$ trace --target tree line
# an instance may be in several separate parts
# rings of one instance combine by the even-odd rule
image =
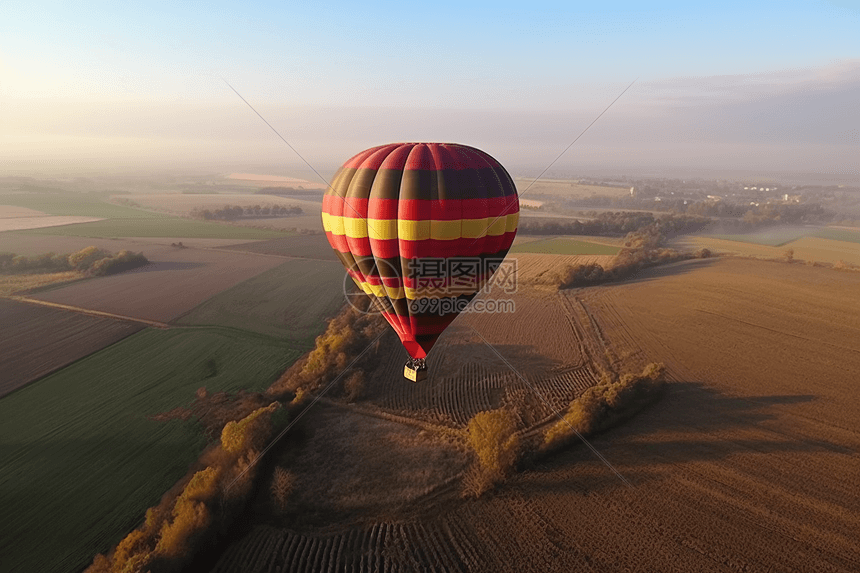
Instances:
[[[118,273],[148,264],[148,259],[141,253],[135,253],[124,249],[115,255],[91,245],[79,251],[69,254],[56,254],[52,252],[33,256],[18,255],[11,253],[0,253],[0,273],[13,274],[62,272],[67,271],[80,271],[92,276],[100,276]]]
[[[301,215],[303,214],[303,208],[296,206],[273,205],[235,206],[228,205],[219,209],[195,209],[192,213],[193,217],[205,220],[225,220],[230,221],[245,218],[286,217]]]
[[[747,203],[738,203],[727,200],[715,201],[690,201],[682,198],[662,197],[657,202],[652,198],[646,198],[626,196],[594,196],[584,198],[557,200],[550,204],[549,208],[561,212],[593,208],[637,209],[672,213],[678,216],[695,216],[709,218],[736,219],[738,229],[750,229],[775,224],[827,224],[845,221],[844,213],[827,210],[817,203],[765,203],[758,205],[751,205]]]
[[[569,265],[555,277],[554,281],[560,289],[590,286],[630,278],[644,268],[668,263],[697,258],[708,258],[713,255],[709,249],[704,248],[694,253],[677,251],[677,250],[664,247],[666,238],[658,224],[651,224],[627,235],[622,249],[614,259],[611,266],[604,266],[598,263],[589,263]]]
[[[541,219],[521,218],[518,227],[518,232],[525,235],[575,235],[620,236],[651,226],[659,228],[664,235],[692,233],[702,230],[711,223],[710,219],[695,215],[670,214],[655,216],[651,213],[624,211],[614,212],[593,213],[593,218],[580,220]]]

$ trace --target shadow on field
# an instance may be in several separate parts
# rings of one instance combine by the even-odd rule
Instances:
[[[769,432],[766,422],[778,419],[792,405],[806,403],[816,399],[815,395],[769,395],[742,397],[727,395],[698,382],[669,383],[662,399],[624,424],[588,439],[633,486],[654,479],[664,479],[672,473],[673,466],[687,463],[716,461],[740,454],[761,455],[764,464],[768,454],[783,452],[804,452],[827,451],[851,454],[844,448],[823,440],[793,439],[787,434]],[[541,463],[522,477],[530,486],[542,491],[597,491],[625,487],[622,482],[581,443],[574,443],[570,448]]]
[[[666,277],[671,276],[683,275],[704,268],[711,266],[719,261],[718,256],[705,259],[693,259],[669,264],[646,268],[639,271],[632,277],[621,281],[611,282],[600,286],[607,287],[611,287],[615,285],[631,284],[656,280]]]

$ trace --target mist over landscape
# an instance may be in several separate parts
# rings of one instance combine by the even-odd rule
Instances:
[[[860,373],[860,6],[850,1],[684,4],[670,2],[355,4],[12,1],[0,9],[0,510],[0,570],[18,572],[295,572],[858,571]]]

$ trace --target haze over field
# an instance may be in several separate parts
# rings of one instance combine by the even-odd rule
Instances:
[[[183,168],[247,169],[256,166],[317,180],[221,80],[226,79],[319,170],[328,174],[355,151],[388,141],[456,141],[486,149],[511,169],[539,172],[633,80],[638,82],[554,168],[559,172],[602,170],[659,174],[689,172],[803,172],[838,181],[856,181],[860,130],[860,53],[856,40],[860,11],[856,2],[673,4],[611,3],[585,6],[550,2],[521,4],[435,2],[431,8],[385,2],[376,10],[347,5],[282,7],[270,2],[208,10],[198,6],[139,2],[120,4],[43,2],[40,7],[18,0],[5,4],[0,36],[0,173]]]

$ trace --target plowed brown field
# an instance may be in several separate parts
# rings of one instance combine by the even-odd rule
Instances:
[[[319,479],[307,500],[296,490],[300,510],[287,519],[257,518],[218,558],[214,571],[493,571],[527,572],[612,571],[821,571],[848,572],[860,570],[860,498],[855,494],[860,486],[860,388],[860,274],[784,264],[732,259],[694,261],[653,269],[626,283],[533,297],[527,290],[516,295],[526,313],[510,318],[463,316],[431,353],[429,381],[415,386],[399,378],[404,355],[383,356],[368,384],[376,389],[353,409],[405,422],[365,430],[359,423],[333,419],[334,409],[311,414],[289,450],[297,457],[313,445],[313,458],[295,465],[302,479]],[[393,439],[402,449],[418,424],[432,439],[434,425],[461,426],[471,413],[500,403],[507,395],[526,404],[523,411],[536,412],[507,369],[468,328],[472,325],[528,378],[550,394],[551,379],[607,367],[630,372],[653,360],[667,363],[670,380],[665,398],[630,421],[590,441],[630,483],[629,488],[585,448],[577,445],[522,473],[479,500],[459,501],[453,478],[459,470],[454,458],[424,458],[427,442],[414,442],[411,456],[391,445]],[[354,491],[364,478],[367,499],[384,498],[370,520],[343,519],[343,514],[314,501],[320,489]],[[403,487],[398,471],[421,474],[404,510],[394,509]],[[371,474],[336,461],[349,455],[368,456]],[[571,383],[558,394],[569,400],[583,382]],[[326,453],[325,436],[338,441]],[[358,450],[350,453],[350,434]]]
[[[254,254],[196,249],[181,249],[154,245],[144,251],[151,264],[134,270],[110,276],[94,278],[33,295],[36,299],[133,317],[166,322],[188,311],[209,298],[264,271],[283,263],[282,259]]]
[[[0,299],[0,390],[0,397],[49,373],[88,355],[142,329],[143,325],[86,315],[13,301]]]

